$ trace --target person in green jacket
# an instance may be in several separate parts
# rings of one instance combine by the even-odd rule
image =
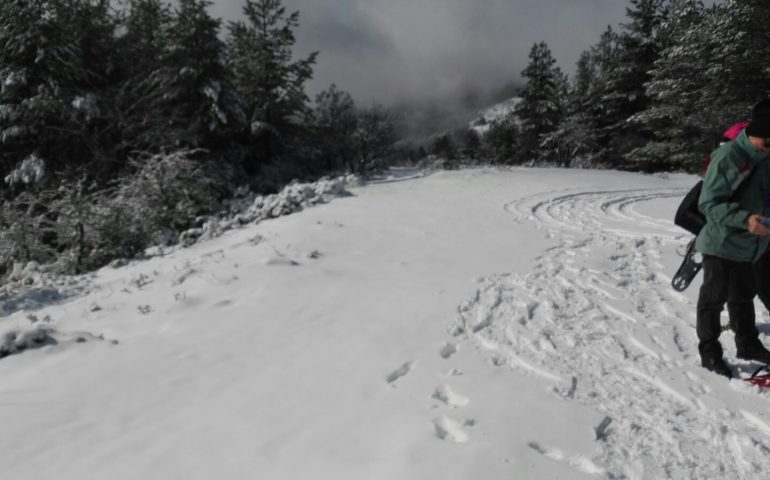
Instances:
[[[702,367],[731,379],[732,371],[724,361],[722,347],[718,339],[721,332],[720,316],[725,303],[730,299],[730,323],[734,331],[738,358],[761,361],[770,364],[770,353],[759,339],[753,302],[757,292],[752,264],[763,256],[770,242],[770,228],[762,223],[770,217],[770,100],[765,100],[754,106],[751,123],[735,140],[717,149],[712,155],[712,163],[705,175],[698,206],[708,221],[696,238],[696,249],[703,254],[704,279],[699,294],[696,325]]]

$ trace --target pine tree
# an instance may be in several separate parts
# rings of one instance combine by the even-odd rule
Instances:
[[[228,51],[230,63],[238,90],[245,101],[251,137],[256,143],[256,155],[261,162],[271,160],[281,149],[281,142],[296,133],[300,120],[307,112],[307,97],[303,86],[312,76],[312,68],[318,53],[309,54],[308,58],[292,61],[292,48],[295,43],[293,30],[299,25],[299,13],[295,12],[287,16],[281,0],[247,0],[243,10],[248,22],[234,22],[229,25]]]
[[[675,0],[670,6],[669,16],[661,27],[661,44],[663,48],[660,57],[654,64],[650,79],[646,84],[646,93],[650,100],[650,107],[630,118],[632,124],[652,133],[653,139],[629,153],[630,159],[645,170],[659,170],[682,169],[699,171],[710,145],[709,137],[694,119],[704,114],[696,106],[703,91],[711,80],[708,71],[711,67],[703,47],[709,43],[708,38],[711,34],[705,23],[707,14],[701,0]]]
[[[482,138],[482,154],[489,159],[490,162],[497,164],[515,164],[521,161],[519,145],[520,132],[516,116],[512,114],[502,119],[491,122],[487,130]]]
[[[580,167],[596,166],[597,158],[601,150],[596,141],[600,134],[598,126],[600,122],[602,113],[599,101],[600,84],[598,63],[594,55],[596,52],[585,51],[581,55],[576,67],[576,74],[568,89],[565,103],[565,115],[557,130],[546,136],[544,143],[546,149],[552,152],[550,156],[563,166]],[[606,32],[604,38],[610,38],[611,32]]]
[[[4,47],[0,53],[0,143],[0,173],[6,173],[18,162],[33,155],[44,160],[54,170],[66,164],[90,162],[95,158],[99,136],[93,133],[101,119],[100,96],[113,81],[117,71],[113,60],[112,51],[115,25],[110,13],[108,0],[9,0],[0,3],[0,42]]]
[[[481,138],[477,131],[474,129],[469,129],[464,132],[463,139],[464,144],[461,151],[464,157],[474,162],[479,160],[482,147]]]
[[[218,37],[220,21],[211,17],[208,12],[210,0],[180,0],[167,32],[162,59],[162,68],[153,74],[154,87],[162,92],[162,108],[167,121],[173,143],[179,146],[192,146],[211,145],[238,120],[238,106],[231,94],[223,61],[224,44]]]
[[[175,141],[168,136],[169,120],[164,107],[166,90],[163,84],[168,72],[164,72],[164,52],[168,50],[166,44],[172,20],[171,8],[160,0],[130,0],[120,24],[125,33],[116,40],[122,64],[120,78],[104,101],[114,132],[113,143],[114,155],[123,166],[133,151],[154,151]]]
[[[562,74],[556,63],[549,48],[544,41],[533,46],[529,56],[530,62],[522,73],[527,82],[520,94],[521,101],[517,106],[515,111],[522,123],[520,146],[522,158],[533,160],[539,158],[539,146],[543,137],[558,128],[562,115],[562,101],[560,97],[562,90]]]
[[[321,154],[327,171],[332,171],[340,169],[352,169],[355,152],[352,137],[356,127],[356,115],[354,102],[349,93],[338,89],[333,83],[328,89],[318,94],[316,98],[316,104],[313,114],[314,135],[321,148]]]
[[[570,143],[572,139],[565,137],[565,121],[571,111],[574,98],[571,85],[568,77],[560,71],[556,71],[556,102],[559,114],[559,122],[556,128],[550,132],[540,135],[540,152],[539,159],[547,163],[562,166],[569,166],[572,160],[574,154],[572,146]]]
[[[569,103],[569,111],[562,127],[565,142],[569,144],[575,158],[569,161],[572,165],[589,166],[606,166],[613,155],[610,146],[614,133],[613,128],[616,122],[612,114],[612,104],[604,101],[611,91],[612,77],[620,67],[620,52],[619,35],[609,26],[602,34],[598,43],[582,54],[578,64],[575,81],[573,83]]]
[[[129,0],[127,6],[128,11],[123,22],[125,33],[122,38],[121,49],[125,52],[124,56],[129,63],[127,66],[133,74],[148,74],[157,69],[166,46],[167,35],[171,22],[172,17],[170,7],[160,0]]]
[[[352,135],[352,139],[356,154],[354,168],[355,173],[363,174],[378,170],[384,167],[385,156],[396,140],[396,136],[393,118],[391,113],[379,105],[375,105],[357,112],[356,127]]]
[[[571,103],[570,108],[573,111],[581,108],[584,104],[590,92],[596,75],[591,53],[585,50],[581,55],[577,63],[575,76],[573,80],[573,86],[570,99]]]
[[[770,38],[767,34],[767,19],[770,14],[770,3],[759,0],[731,0],[710,10],[703,26],[710,34],[708,39],[700,44],[700,52],[701,58],[709,61],[708,75],[710,80],[701,90],[696,107],[704,112],[699,124],[706,130],[744,119],[753,105],[770,94],[770,75],[765,64],[760,57],[766,52],[770,51]]]
[[[654,140],[634,151],[631,156],[638,162],[645,162],[652,169],[685,169],[691,171],[699,171],[709,150],[713,149],[722,131],[731,124],[746,119],[752,105],[770,94],[770,74],[758,58],[757,53],[770,51],[770,39],[766,34],[762,19],[770,13],[770,6],[765,2],[750,0],[735,0],[707,9],[697,0],[679,0],[673,4],[671,18],[662,31],[666,42],[660,60],[656,62],[651,79],[647,84],[647,91],[653,102],[650,108],[632,118],[635,124],[641,124],[655,132]]]
[[[450,135],[446,134],[442,134],[433,139],[431,146],[431,153],[443,159],[451,161],[455,160],[457,155],[456,147]]]
[[[102,177],[112,175],[119,168],[113,147],[117,133],[109,110],[106,106],[109,97],[122,76],[120,56],[116,39],[117,20],[113,15],[110,0],[63,0],[58,3],[56,16],[58,25],[63,26],[70,36],[70,43],[75,46],[76,54],[70,67],[71,73],[63,77],[68,86],[65,91],[73,96],[67,98],[73,111],[68,120],[68,128],[77,141],[70,140],[71,149],[68,153],[68,167],[83,162],[75,160],[79,157],[86,157],[90,173]]]
[[[609,139],[610,160],[617,166],[626,166],[626,154],[652,138],[650,132],[632,126],[628,123],[628,119],[647,108],[649,103],[644,86],[650,77],[648,73],[652,68],[659,55],[658,31],[664,17],[664,0],[631,0],[631,8],[627,8],[627,16],[630,22],[624,25],[618,39],[618,61],[609,72],[605,91],[601,101],[605,105],[608,124],[607,131]]]

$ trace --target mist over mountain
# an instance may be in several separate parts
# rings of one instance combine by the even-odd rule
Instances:
[[[419,145],[427,144],[435,136],[442,133],[467,130],[469,123],[479,118],[481,113],[488,108],[515,96],[522,86],[517,82],[510,82],[492,90],[485,91],[480,89],[466,88],[460,95],[448,95],[443,99],[433,99],[421,101],[398,102],[392,105],[391,110],[401,137],[403,141]]]

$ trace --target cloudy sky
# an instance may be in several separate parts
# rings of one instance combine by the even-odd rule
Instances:
[[[458,92],[493,89],[520,78],[520,72],[526,65],[531,44],[543,40],[549,44],[559,65],[571,74],[580,53],[596,42],[607,25],[616,26],[623,21],[628,2],[621,0],[285,0],[287,10],[300,10],[300,28],[296,31],[297,41],[296,51],[299,56],[315,50],[320,51],[314,79],[308,88],[311,95],[333,83],[353,94],[357,101],[387,103],[420,99],[438,99]],[[225,20],[241,19],[243,0],[213,0],[212,14]]]

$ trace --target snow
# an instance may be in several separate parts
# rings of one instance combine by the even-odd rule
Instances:
[[[289,215],[225,231],[220,236],[146,260],[102,269],[89,277],[90,289],[74,297],[0,317],[0,327],[38,348],[25,348],[0,360],[0,456],[4,477],[19,479],[208,479],[213,478],[318,479],[406,479],[761,478],[770,447],[769,393],[738,379],[728,381],[699,367],[695,329],[695,304],[700,278],[682,295],[668,285],[680,259],[675,252],[690,238],[671,223],[678,201],[697,179],[688,175],[646,175],[605,171],[518,168],[509,170],[477,169],[429,174],[400,170],[389,178],[350,188],[351,195]],[[744,377],[756,366],[736,359],[730,331],[723,333],[726,360]],[[768,314],[759,307],[762,338],[768,343]],[[36,328],[48,335],[45,341],[34,342]]]
[[[484,135],[489,130],[491,122],[498,122],[503,120],[513,113],[522,99],[519,97],[513,97],[504,101],[494,105],[486,109],[471,123],[470,127],[480,135]],[[481,118],[485,121],[483,125],[476,124]]]
[[[45,161],[34,152],[27,157],[12,171],[4,179],[5,183],[11,186],[22,184],[26,185],[33,184],[40,182],[45,175],[46,170],[45,165]]]
[[[187,246],[201,239],[211,239],[219,236],[223,232],[250,223],[256,223],[269,219],[292,214],[313,206],[329,202],[338,197],[344,197],[350,195],[348,188],[361,184],[361,179],[354,174],[333,178],[325,178],[312,183],[305,183],[293,182],[283,188],[280,192],[263,196],[251,193],[231,199],[226,203],[222,218],[218,216],[199,218],[203,226],[185,231],[180,236],[180,244]]]
[[[100,110],[98,104],[98,97],[92,93],[87,93],[86,95],[76,96],[71,103],[74,109],[82,112],[89,120],[98,117],[100,114]]]
[[[3,83],[3,90],[6,90],[10,88],[14,88],[20,86],[25,86],[27,83],[27,79],[26,74],[22,71],[11,71],[6,78]]]

